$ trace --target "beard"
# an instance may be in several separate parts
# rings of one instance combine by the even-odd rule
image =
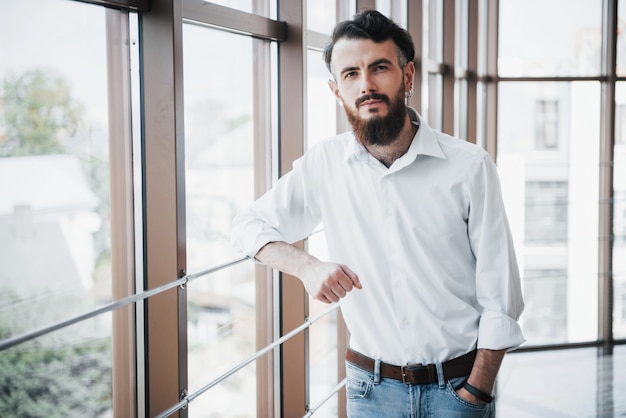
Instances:
[[[402,85],[396,95],[391,100],[388,95],[373,93],[359,97],[355,102],[355,110],[345,109],[348,120],[352,126],[355,136],[360,143],[365,146],[378,145],[384,146],[393,143],[398,137],[404,126],[407,114],[407,109],[404,99],[404,85]],[[368,119],[361,118],[358,114],[358,108],[365,100],[380,100],[385,102],[388,108],[388,112],[386,116],[374,116]]]

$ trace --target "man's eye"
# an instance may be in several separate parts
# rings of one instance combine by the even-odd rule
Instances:
[[[387,66],[383,65],[379,65],[375,67],[375,71],[382,71],[387,69]]]
[[[356,72],[352,71],[353,72],[349,72],[345,74],[345,78],[351,78],[356,76],[357,74]]]

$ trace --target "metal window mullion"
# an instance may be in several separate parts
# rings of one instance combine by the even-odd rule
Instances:
[[[134,205],[131,106],[131,100],[129,22],[128,12],[111,9],[106,9],[108,100],[110,173],[111,249],[112,273],[112,300],[119,300],[135,294]],[[136,400],[135,311],[133,304],[112,312],[112,344],[113,348],[112,373],[113,411],[115,416],[136,416]]]
[[[169,282],[172,277],[178,277],[186,268],[185,227],[183,86],[182,63],[182,8],[180,0],[153,0],[150,12],[141,15],[140,26],[141,75],[142,85],[142,141],[144,193],[143,209],[145,258],[144,268],[145,288],[150,289]],[[187,345],[186,290],[178,287],[147,299],[144,309],[145,326],[146,392],[146,415],[151,416],[177,402],[187,385]],[[188,411],[181,411],[180,416],[186,416]]]
[[[291,170],[293,162],[304,153],[304,141],[306,133],[306,62],[305,25],[306,2],[294,2],[279,2],[279,19],[289,22],[289,38],[278,45],[279,134],[279,175],[283,175]],[[283,344],[281,350],[280,375],[281,396],[280,415],[288,417],[303,416],[306,412],[307,383],[306,368],[306,343],[304,334],[300,334]],[[300,280],[290,275],[279,273],[280,334],[284,335],[301,324],[308,314],[308,297]],[[295,245],[304,250],[304,242]]]
[[[356,0],[356,4],[357,12],[359,12],[365,10],[375,10],[376,8],[376,1],[374,0]]]
[[[456,30],[455,19],[456,9],[455,0],[443,0],[443,17],[441,30],[443,31],[442,37],[443,41],[442,62],[445,70],[442,75],[442,94],[441,103],[442,131],[452,135],[454,134],[454,116],[455,114],[454,107],[455,71],[455,36]]]
[[[486,45],[481,45],[486,48],[484,56],[485,58],[485,73],[481,77],[483,81],[485,90],[484,108],[482,110],[481,122],[484,127],[484,144],[485,148],[495,162],[497,158],[497,120],[498,114],[497,110],[498,104],[498,69],[497,65],[498,55],[498,46],[499,4],[498,0],[484,0],[486,3]]]
[[[478,72],[478,60],[479,26],[479,10],[478,1],[472,1],[467,3],[467,43],[465,44],[468,49],[467,54],[467,64],[465,82],[467,86],[467,100],[464,104],[466,107],[465,114],[466,120],[464,126],[465,131],[463,138],[471,142],[476,143],[477,129],[477,117],[478,113],[477,108],[478,103],[477,96],[477,85],[478,81],[476,76]]]
[[[611,350],[613,342],[613,241],[613,177],[615,122],[616,55],[617,31],[617,15],[618,9],[617,0],[603,0],[602,73],[607,79],[602,83],[601,96],[601,111],[599,196],[599,235],[598,258],[599,292],[599,333],[598,337],[606,349]]]

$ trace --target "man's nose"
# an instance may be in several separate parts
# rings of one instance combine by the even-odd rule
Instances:
[[[366,72],[364,72],[361,78],[361,94],[364,94],[376,91],[376,86],[374,82],[374,80],[372,76]]]

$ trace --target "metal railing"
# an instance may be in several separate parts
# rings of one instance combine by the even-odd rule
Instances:
[[[178,411],[187,407],[190,402],[208,390],[234,374],[246,366],[269,352],[311,326],[314,323],[328,314],[336,310],[340,305],[334,304],[323,312],[312,318],[306,318],[304,323],[260,350],[253,355],[233,367],[217,378],[193,393],[185,396],[181,401],[161,413],[154,418],[165,418]],[[318,405],[315,410],[328,399],[337,391],[341,389],[341,385]]]
[[[344,387],[346,383],[346,379],[345,378],[337,384],[334,389],[330,392],[324,397],[322,399],[319,403],[314,406],[307,409],[307,413],[302,418],[308,418],[312,416],[321,406]]]
[[[171,282],[158,287],[135,294],[94,309],[85,313],[56,323],[39,329],[0,341],[0,351],[4,350],[28,341],[61,329],[102,314],[107,313],[112,311],[148,298],[179,286],[183,287],[188,283],[198,278],[221,270],[240,263],[250,258],[248,257],[244,257],[192,274],[184,276]]]
[[[199,278],[219,271],[251,259],[246,256],[191,274],[189,274],[161,286],[138,293],[110,303],[76,316],[29,332],[0,341],[0,352],[7,349],[86,320],[121,308],[159,294],[179,286],[183,288],[190,282]],[[305,318],[304,323],[260,350],[221,375],[192,394],[187,394],[176,404],[159,414],[156,418],[165,418],[178,411],[185,408],[194,400],[202,394],[234,374],[249,364],[263,356],[306,329],[325,316],[339,308],[339,304],[333,304],[328,309],[312,318]],[[307,407],[307,413],[303,418],[312,416],[316,411],[345,385],[345,378],[314,407]]]

